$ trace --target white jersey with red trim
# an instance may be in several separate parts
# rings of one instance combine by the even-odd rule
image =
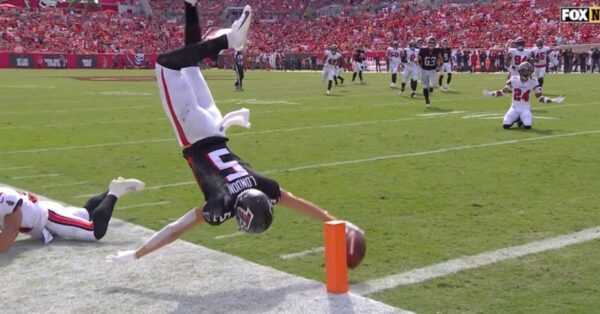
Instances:
[[[520,110],[528,110],[531,108],[530,99],[535,98],[535,94],[541,92],[538,81],[533,79],[529,79],[523,82],[520,76],[513,76],[508,80],[506,85],[512,89],[512,102],[511,107]]]
[[[325,50],[325,54],[324,52],[325,58],[325,66],[335,67],[338,63],[340,61],[338,61],[341,57],[341,53],[340,53],[336,51],[334,52],[330,50]]]
[[[54,202],[39,201],[35,195],[28,193],[18,192],[13,189],[4,187],[0,187],[0,215],[1,219],[0,228],[2,228],[4,224],[4,216],[13,212],[13,211],[19,203],[21,205],[22,219],[20,228],[20,232],[27,234],[33,237],[42,237],[43,233],[42,233],[48,221],[48,206],[53,204],[45,204]]]
[[[537,48],[539,47],[535,47],[531,49],[531,55],[533,55],[534,61],[534,66],[537,67],[546,67],[549,54],[551,50],[549,47],[545,47]]]
[[[527,49],[519,50],[515,48],[510,48],[508,51],[509,59],[510,57],[509,62],[511,66],[517,67],[523,62],[527,61],[529,56],[530,56],[530,50]]]
[[[396,64],[400,64],[401,59],[402,49],[400,48],[388,47],[387,50],[387,55],[390,61],[390,63]]]
[[[405,50],[407,66],[411,66],[418,67],[418,63],[419,49],[417,48],[406,48]]]

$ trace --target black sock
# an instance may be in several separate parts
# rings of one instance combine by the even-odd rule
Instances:
[[[334,76],[335,85],[338,85],[338,81],[336,76]]]
[[[411,90],[414,92],[416,92],[417,85],[417,81],[415,80],[411,80]]]
[[[451,81],[452,75],[452,73],[448,73],[447,84],[449,85]]]
[[[338,76],[339,79],[341,84],[343,84],[344,80],[341,76]]]
[[[439,82],[438,86],[442,86],[443,81],[443,77],[445,76],[441,75],[439,77]]]
[[[192,5],[185,1],[185,47],[191,44],[196,43],[201,41],[201,29],[199,24],[199,20],[196,7]]]
[[[424,88],[423,90],[423,94],[425,99],[426,104],[430,103],[429,102],[429,90],[428,88]]]
[[[354,82],[357,75],[357,72],[354,72],[352,78],[352,82]]]
[[[88,212],[91,220],[92,214],[92,213],[98,206],[107,195],[109,191],[106,191],[102,193],[93,197],[88,200],[84,207]]]
[[[220,51],[228,48],[228,42],[226,34],[217,38],[198,43],[191,44],[183,48],[161,54],[157,57],[157,63],[169,69],[175,70],[179,70],[186,67],[197,66],[199,62],[208,57],[215,59],[217,58]]]
[[[407,83],[403,82],[401,84],[401,90],[404,91],[405,89],[406,84]]]
[[[538,82],[541,88],[543,85],[544,81],[543,76],[542,78],[538,78]]]
[[[114,208],[117,201],[117,197],[113,195],[107,195],[98,206],[94,210],[92,214],[91,220],[94,225],[94,236],[98,241],[105,236],[108,226],[110,219],[111,219]]]
[[[330,80],[328,82],[328,90],[330,91],[332,87],[332,82],[334,81]]]
[[[358,71],[360,72],[358,73],[359,75],[359,77],[361,81],[362,83],[363,81],[362,71]]]
[[[397,74],[392,74],[392,83],[394,83],[395,85],[397,78]]]

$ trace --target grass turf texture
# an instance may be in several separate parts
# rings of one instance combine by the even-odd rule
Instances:
[[[363,263],[349,274],[352,284],[468,255],[520,244],[600,225],[598,168],[600,164],[600,134],[572,136],[484,147],[469,146],[587,131],[600,131],[599,75],[547,75],[544,89],[549,96],[566,95],[565,105],[534,103],[534,130],[502,130],[501,117],[509,107],[511,97],[489,98],[481,96],[482,89],[500,89],[505,81],[504,75],[453,75],[452,93],[433,92],[431,109],[424,109],[424,100],[401,97],[389,87],[389,75],[365,75],[368,86],[350,85],[347,73],[345,86],[333,89],[334,96],[327,97],[319,73],[248,72],[244,92],[235,92],[233,71],[205,71],[205,76],[223,114],[243,106],[251,109],[252,129],[230,129],[230,148],[258,170],[270,173],[283,187],[326,208],[337,217],[353,221],[367,231],[368,251]],[[121,207],[144,203],[171,202],[157,206],[117,209],[115,216],[157,230],[204,200],[177,145],[174,134],[161,108],[156,82],[101,82],[74,80],[73,76],[152,76],[154,71],[60,71],[0,70],[0,133],[0,168],[35,166],[31,168],[0,170],[0,181],[80,206],[87,199],[74,196],[101,192],[116,175],[140,178],[150,187],[185,182],[189,184],[146,191],[119,201]],[[395,306],[420,312],[529,312],[564,311],[591,312],[597,309],[593,284],[599,278],[592,262],[600,259],[594,244],[586,244],[503,263],[413,286],[389,290],[372,296]],[[213,237],[236,232],[233,220],[219,227],[204,226],[187,233],[186,240],[319,281],[324,279],[322,253],[284,261],[278,256],[322,246],[322,225],[277,206],[274,224],[266,234],[254,237],[242,236],[218,240]],[[292,171],[280,171],[291,168],[391,155],[402,155],[396,158]],[[464,119],[464,115],[495,114],[481,118]],[[453,111],[466,111],[458,114],[419,116],[432,113],[443,114]],[[550,269],[556,276],[538,274],[544,268]],[[465,146],[457,151],[433,151]],[[19,178],[42,174],[51,175],[39,178]],[[432,152],[408,157],[401,154]]]

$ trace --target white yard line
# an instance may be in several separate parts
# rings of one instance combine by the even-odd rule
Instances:
[[[37,115],[41,113],[66,113],[77,112],[100,111],[108,111],[127,110],[147,108],[157,107],[155,106],[146,105],[142,106],[133,106],[121,105],[123,106],[113,107],[87,108],[77,109],[48,110],[24,111],[9,111],[1,113],[5,115]]]
[[[219,240],[231,238],[241,236],[245,234],[242,232],[236,232],[234,233],[227,234],[215,236],[214,239]]]
[[[19,125],[7,127],[0,127],[0,130],[23,129],[35,129],[42,128],[44,129],[54,127],[62,127],[85,126],[97,125],[116,124],[125,123],[129,124],[138,123],[144,123],[160,121],[165,121],[165,118],[156,118],[154,119],[150,119],[128,120],[119,120],[97,121],[96,122],[92,121],[83,123],[74,123],[62,124],[58,123],[54,124],[38,125]]]
[[[461,257],[437,264],[392,275],[358,284],[352,286],[351,291],[360,295],[366,295],[401,286],[419,283],[429,280],[454,274],[463,271],[477,268],[504,261],[529,255],[558,249],[582,243],[600,238],[600,227],[595,227],[573,233],[552,238],[533,242],[527,244],[490,251],[475,255]]]
[[[90,183],[87,181],[81,181],[81,182],[63,183],[48,185],[42,186],[42,188],[52,188],[59,187],[74,186],[88,184]]]
[[[418,114],[417,116],[422,117],[430,117],[437,116],[452,115],[456,114],[465,113],[465,111],[452,111],[448,112],[438,112],[422,114]]]
[[[309,255],[315,254],[317,253],[324,252],[324,247],[317,247],[309,249],[299,252],[281,255],[279,257],[284,260],[299,258]]]
[[[386,120],[371,120],[359,122],[321,125],[309,126],[305,127],[287,128],[267,130],[252,132],[246,132],[228,135],[230,137],[277,133],[281,133],[310,130],[314,129],[350,127],[354,126],[397,122],[424,119],[436,118],[436,116],[431,117],[410,117]],[[0,155],[7,155],[31,153],[51,152],[60,151],[69,151],[74,150],[98,148],[114,146],[131,145],[166,142],[175,142],[175,138],[164,138],[164,139],[118,142],[84,145],[59,147],[38,148],[22,150],[8,151],[4,151],[0,152]]]
[[[20,166],[8,167],[0,168],[0,171],[8,170],[12,170],[29,169],[34,168],[34,166],[32,165],[28,166]]]
[[[284,169],[277,169],[262,171],[263,174],[272,174],[290,172],[339,166],[384,160],[396,159],[410,157],[430,155],[479,148],[499,146],[504,145],[517,144],[523,142],[537,141],[556,138],[584,135],[590,135],[599,134],[600,130],[595,130],[593,131],[577,132],[529,138],[479,144],[444,148],[440,149],[426,151],[380,156],[370,158],[342,161],[309,165]],[[180,182],[146,187],[145,190],[157,190],[165,188],[197,184],[195,181],[186,181],[184,182]],[[78,198],[93,196],[94,194],[86,194],[75,196]]]
[[[458,151],[469,149],[489,147],[536,141],[556,138],[577,136],[582,135],[591,135],[600,133],[600,130],[577,132],[544,136],[522,139],[486,143],[482,144],[458,146],[419,152],[379,156],[369,158],[332,162],[308,165],[285,169],[265,171],[264,174],[270,174],[305,170],[331,167],[377,161],[395,159],[409,157],[428,155],[443,153]]]
[[[54,173],[50,173],[52,174],[42,174],[36,175],[20,176],[16,176],[10,178],[14,180],[27,179],[36,178],[51,177],[62,176],[62,174]]]
[[[169,204],[172,202],[168,201],[158,201],[160,202],[156,202],[142,203],[133,205],[125,206],[117,206],[116,210],[121,210],[126,209],[144,207],[149,207],[163,205]]]

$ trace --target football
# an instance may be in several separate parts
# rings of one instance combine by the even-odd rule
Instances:
[[[355,268],[360,264],[364,257],[366,253],[366,241],[363,233],[359,230],[352,226],[348,226],[346,232],[347,266],[351,269]]]

